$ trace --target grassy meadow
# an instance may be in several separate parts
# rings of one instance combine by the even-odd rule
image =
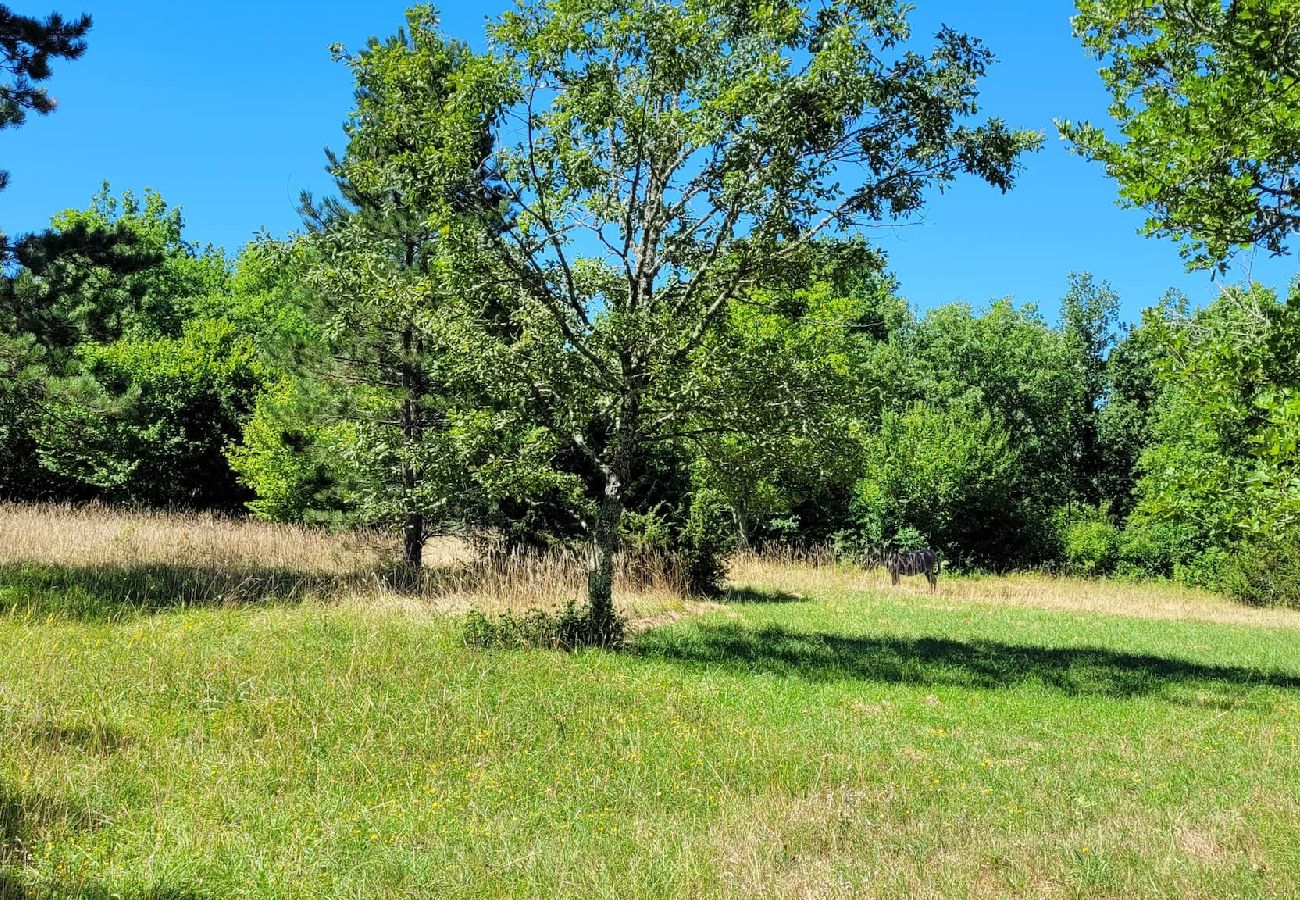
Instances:
[[[576,560],[508,560],[487,573],[470,566],[463,547],[438,545],[425,584],[400,588],[384,577],[380,541],[240,522],[41,507],[0,507],[0,897],[156,898],[541,896],[726,897],[1292,897],[1300,895],[1300,611],[1258,610],[1178,588],[1032,577],[944,579],[932,596],[919,578],[892,589],[883,575],[801,559],[735,559],[727,603],[686,603],[666,585],[624,585],[619,595],[636,634],[623,652],[474,651],[461,641],[458,615],[470,607],[494,609],[553,603],[576,591]]]

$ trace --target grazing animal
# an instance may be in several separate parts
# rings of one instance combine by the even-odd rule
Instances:
[[[888,552],[883,555],[883,563],[890,576],[892,585],[898,585],[900,576],[925,575],[932,593],[937,587],[938,567],[938,559],[936,553],[928,547],[913,551],[899,552]]]

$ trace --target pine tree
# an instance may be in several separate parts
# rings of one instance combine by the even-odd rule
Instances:
[[[58,12],[40,19],[14,13],[8,6],[0,4],[0,70],[8,74],[7,83],[0,83],[0,129],[21,126],[30,110],[43,115],[52,112],[57,104],[42,85],[52,74],[50,63],[55,58],[76,59],[86,50],[85,36],[92,25],[91,16],[84,14],[66,21]],[[0,170],[0,190],[7,185],[8,173]]]

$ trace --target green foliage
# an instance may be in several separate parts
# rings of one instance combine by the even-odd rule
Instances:
[[[461,368],[458,355],[467,352],[454,327],[459,299],[449,283],[448,221],[489,200],[483,181],[492,120],[470,85],[484,61],[439,33],[432,8],[418,5],[407,14],[408,29],[387,40],[372,39],[358,54],[333,48],[355,77],[355,107],[344,129],[349,142],[342,156],[328,155],[339,195],[318,205],[303,197],[311,233],[288,247],[262,249],[299,276],[304,289],[277,284],[273,272],[258,278],[267,292],[301,304],[308,324],[301,328],[291,315],[266,337],[269,344],[290,344],[302,359],[286,376],[309,383],[287,390],[318,403],[277,405],[278,426],[271,426],[271,402],[237,458],[262,495],[255,508],[262,515],[299,515],[320,504],[328,480],[342,505],[361,521],[405,528],[405,561],[416,566],[427,535],[491,519],[492,504],[535,488],[535,458],[548,450],[533,423],[495,415],[491,402]]]
[[[911,323],[911,315],[884,269],[884,260],[859,241],[826,241],[812,243],[807,259],[734,304],[710,344],[710,353],[697,373],[715,407],[710,416],[737,426],[694,435],[695,480],[727,501],[739,544],[818,542],[846,524],[845,499],[861,462],[860,430],[878,418],[886,397],[894,392],[892,360],[886,358],[889,340]]]
[[[1125,527],[1126,557],[1143,569],[1221,588],[1233,556],[1259,542],[1266,557],[1271,534],[1286,533],[1300,518],[1300,487],[1295,476],[1300,459],[1293,434],[1296,424],[1294,342],[1300,331],[1300,293],[1295,288],[1285,304],[1264,288],[1228,289],[1212,304],[1186,319],[1167,319],[1160,330],[1161,355],[1156,365],[1161,389],[1152,411],[1152,441],[1141,454],[1134,509]]]
[[[1237,549],[1224,564],[1222,582],[1227,591],[1242,601],[1256,605],[1300,608],[1300,529],[1292,527],[1287,530],[1253,537],[1250,542]]]
[[[1179,240],[1190,267],[1224,266],[1234,250],[1255,244],[1274,254],[1284,253],[1290,235],[1300,228],[1300,166],[1294,148],[1300,144],[1300,14],[1298,0],[1189,0],[1179,3],[1157,3],[1150,0],[1079,0],[1074,25],[1086,48],[1105,64],[1100,75],[1112,98],[1111,111],[1124,138],[1116,141],[1095,125],[1059,123],[1060,130],[1080,154],[1103,163],[1109,175],[1118,180],[1124,203],[1148,210],[1146,233]]]
[[[84,14],[65,20],[58,12],[41,19],[15,13],[7,6],[0,6],[0,68],[5,74],[5,81],[0,84],[0,129],[19,126],[25,121],[28,111],[47,115],[58,105],[42,85],[53,74],[49,63],[55,59],[76,60],[86,51],[85,37],[92,25],[91,17]],[[8,184],[8,173],[0,171],[0,191]],[[0,249],[5,245],[0,236]]]
[[[12,312],[12,328],[20,332],[31,332],[50,348],[71,348],[84,341],[106,343],[122,338],[178,337],[188,319],[209,312],[227,290],[229,274],[224,254],[212,247],[202,248],[184,239],[181,210],[169,206],[158,193],[146,191],[142,199],[128,190],[118,199],[105,183],[86,210],[67,210],[52,217],[50,230],[23,239],[15,247],[16,272],[5,281],[4,293]]]
[[[1057,326],[1007,299],[980,310],[956,303],[915,316],[860,227],[917,213],[930,189],[971,174],[1005,191],[1038,136],[980,116],[977,89],[993,57],[978,40],[946,30],[916,51],[901,2],[748,3],[527,0],[490,24],[490,55],[443,35],[431,6],[412,8],[403,31],[354,52],[333,48],[356,82],[343,153],[327,155],[338,196],[303,202],[307,234],[252,243],[232,266],[221,251],[186,240],[182,215],[155,193],[112,195],[106,185],[86,209],[60,212],[46,231],[6,245],[0,284],[0,495],[250,508],[261,519],[401,526],[412,566],[431,533],[487,534],[513,547],[592,544],[591,628],[612,612],[610,575],[617,550],[636,578],[671,577],[702,596],[717,593],[732,548],[836,542],[855,551],[929,544],[961,567],[1051,566],[1085,574],[1159,574],[1277,603],[1292,563],[1278,537],[1300,528],[1300,284],[1284,303],[1260,288],[1233,288],[1195,314],[1174,294],[1121,330],[1115,292],[1087,274],[1072,275]],[[1061,125],[1080,152],[1104,161],[1129,201],[1152,210],[1149,230],[1183,239],[1192,264],[1219,265],[1243,243],[1280,252],[1296,227],[1296,0],[1103,1],[1081,5],[1075,28],[1102,59],[1123,134],[1114,142],[1093,127]],[[41,61],[28,72],[26,101],[0,87],[0,110],[41,109]],[[85,27],[51,21],[65,33],[69,57]],[[18,19],[0,7],[0,47]]]
[[[1114,572],[1119,562],[1121,537],[1119,528],[1112,522],[1106,510],[1090,510],[1083,508],[1070,511],[1070,519],[1064,524],[1063,535],[1064,561],[1067,573],[1088,577],[1104,576]]]
[[[940,404],[978,415],[985,412],[1002,431],[1019,459],[1018,493],[1050,510],[1064,501],[1072,489],[1076,459],[1078,411],[1086,406],[1085,381],[1080,377],[1078,344],[1068,333],[1051,329],[1032,306],[1016,308],[1010,300],[999,300],[979,316],[967,305],[955,304],[935,309],[924,318],[909,349],[921,365],[918,401]]]
[[[1061,330],[1074,352],[1080,389],[1075,393],[1080,405],[1072,411],[1073,454],[1069,488],[1072,495],[1092,504],[1101,502],[1114,477],[1102,439],[1101,415],[1107,398],[1108,378],[1108,362],[1118,338],[1119,298],[1106,282],[1097,283],[1089,273],[1075,273],[1070,276],[1070,289],[1062,300]]]
[[[36,460],[32,432],[39,417],[50,378],[45,350],[31,334],[7,334],[0,328],[0,496],[39,495],[37,484],[46,479]]]
[[[1162,389],[1158,368],[1163,357],[1169,323],[1186,314],[1186,297],[1170,292],[1158,306],[1143,311],[1141,323],[1126,330],[1106,360],[1106,388],[1104,402],[1096,416],[1097,439],[1101,465],[1097,478],[1097,494],[1108,501],[1117,515],[1123,518],[1131,511],[1140,455],[1153,439],[1152,431],[1155,407]]]
[[[246,496],[227,463],[222,451],[239,436],[243,422],[262,383],[251,348],[235,334],[231,325],[215,320],[193,320],[181,337],[81,345],[77,357],[79,375],[51,396],[35,430],[38,457],[48,470],[99,491],[108,499],[148,505],[235,508]]]
[[[848,541],[868,549],[891,543],[902,528],[915,528],[957,565],[1000,569],[1055,560],[1060,545],[1050,522],[1050,512],[1092,481],[1083,463],[1089,443],[1086,429],[1093,406],[1084,377],[1090,355],[1102,353],[1112,300],[1102,293],[1086,306],[1080,294],[1077,314],[1059,329],[1052,329],[1031,307],[1017,308],[1009,301],[998,301],[981,314],[960,303],[938,308],[879,347],[872,359],[887,363],[891,378],[878,388],[884,411],[874,422],[869,407],[857,425],[864,460],[854,492],[858,536]],[[1092,291],[1092,285],[1079,279],[1074,289]],[[1091,344],[1081,334],[1089,327]]]
[[[655,582],[677,584],[688,594],[701,597],[715,597],[721,594],[725,577],[724,557],[735,545],[732,535],[729,508],[718,491],[705,487],[691,490],[675,485],[669,488],[667,497],[647,512],[642,513],[630,508],[623,511],[619,532],[623,553],[623,570],[635,581],[650,584]],[[634,506],[641,498],[634,492]]]
[[[1016,548],[1028,525],[1012,500],[1019,464],[1006,433],[987,412],[975,413],[961,409],[914,405],[902,414],[887,413],[878,432],[868,439],[865,471],[855,488],[855,504],[863,543],[868,547],[897,546],[911,535],[925,535],[927,544],[962,565],[1001,565]]]
[[[352,510],[344,484],[349,472],[336,449],[351,440],[347,422],[320,423],[302,409],[307,404],[324,401],[303,393],[308,386],[299,380],[281,379],[258,395],[251,416],[245,421],[238,444],[228,448],[229,465],[256,497],[247,504],[256,517],[270,521],[315,523],[344,521]]]
[[[182,215],[156,194],[111,196],[106,184],[87,209],[56,214],[48,231],[21,239],[13,248],[13,265],[0,280],[0,366],[8,378],[0,394],[0,430],[4,435],[5,476],[0,476],[0,488],[7,496],[74,499],[101,498],[142,503],[233,506],[245,496],[222,457],[225,445],[235,439],[262,379],[248,346],[221,317],[230,276],[223,254],[210,248],[202,250],[184,239]]]
[[[541,649],[572,651],[592,647],[615,650],[623,645],[626,635],[626,622],[617,613],[599,623],[589,610],[571,601],[561,611],[555,612],[534,608],[523,613],[504,611],[491,616],[474,609],[466,617],[461,636],[468,647],[481,650],[508,650]]]
[[[993,57],[977,40],[944,29],[929,52],[906,52],[905,7],[888,2],[873,9],[838,0],[817,9],[794,3],[773,7],[683,0],[672,3],[535,1],[504,14],[491,28],[496,66],[485,64],[459,86],[456,99],[490,97],[503,83],[492,186],[503,202],[474,229],[451,229],[460,242],[457,274],[466,294],[482,297],[465,312],[473,376],[516,403],[601,476],[588,482],[588,498],[597,509],[591,603],[606,607],[617,531],[635,464],[656,443],[729,433],[755,438],[760,417],[787,435],[804,427],[783,384],[766,396],[752,383],[742,392],[719,395],[717,371],[731,360],[725,335],[733,308],[759,292],[784,267],[803,258],[816,237],[849,235],[857,225],[901,218],[920,210],[927,190],[970,173],[1004,190],[1011,185],[1020,154],[1037,146],[1039,137],[978,116],[978,84]],[[744,459],[761,450],[743,444],[726,450]]]

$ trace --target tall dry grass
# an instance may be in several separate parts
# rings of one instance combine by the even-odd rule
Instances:
[[[741,553],[731,557],[728,578],[736,589],[807,597],[866,592],[951,608],[969,605],[1032,608],[1123,616],[1148,619],[1188,620],[1273,627],[1300,628],[1300,611],[1277,608],[1255,608],[1209,592],[1165,582],[1073,578],[1036,573],[1014,573],[1007,575],[940,576],[936,593],[931,594],[923,577],[903,578],[899,586],[892,586],[884,568],[864,568],[839,562],[829,551],[815,549],[774,553]]]
[[[535,552],[475,547],[455,537],[432,538],[425,547],[424,565],[417,578],[401,572],[395,563],[396,540],[392,535],[366,530],[337,531],[267,523],[210,514],[120,510],[96,505],[0,504],[0,605],[47,605],[61,593],[81,597],[80,606],[130,609],[283,600],[311,599],[364,604],[371,609],[415,612],[498,611],[561,606],[584,595],[587,562],[581,553],[562,550]],[[633,618],[674,614],[690,607],[671,572],[625,562],[616,581],[616,603]]]
[[[121,510],[98,506],[0,504],[0,608],[66,608],[91,614],[200,605],[309,600],[353,604],[371,611],[415,614],[556,608],[585,594],[586,561],[582,553],[560,549],[544,552],[491,550],[451,537],[432,539],[426,547],[424,568],[417,579],[396,576],[396,537],[370,530],[333,531],[204,514]],[[728,567],[732,599],[812,599],[869,593],[949,607],[967,606],[1025,607],[1137,617],[1300,628],[1300,611],[1250,608],[1211,594],[1171,584],[1097,581],[1026,574],[992,577],[941,577],[937,593],[930,595],[922,578],[906,579],[895,589],[883,571],[842,564],[825,550],[733,555]],[[711,607],[686,598],[672,571],[625,558],[616,581],[616,605],[641,628]]]

